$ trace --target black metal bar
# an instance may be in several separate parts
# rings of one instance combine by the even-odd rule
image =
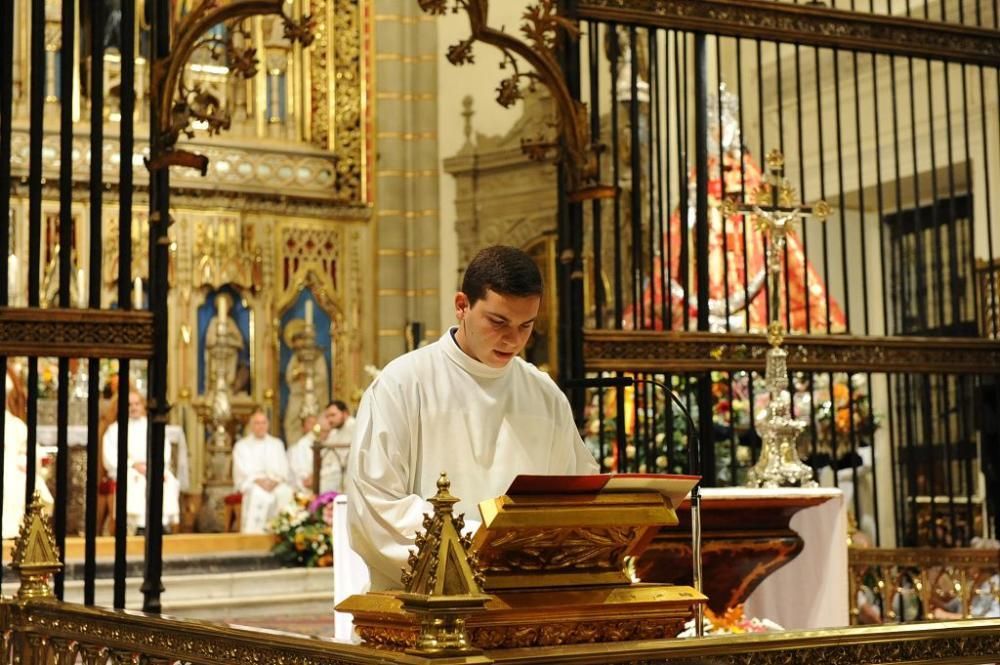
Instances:
[[[14,29],[14,2],[2,2],[0,6],[0,155],[11,155],[13,92],[13,51]],[[11,159],[0,159],[0,250],[5,258],[9,256],[11,248],[11,241],[8,221],[11,217]],[[8,270],[0,270],[0,306],[7,306],[9,302]],[[0,463],[3,454],[0,449]]]
[[[12,126],[11,116],[13,99],[13,82],[12,71],[13,63],[14,9],[13,2],[0,3],[0,154],[10,155]],[[10,178],[10,159],[2,159],[0,163],[0,251],[4,257],[9,257],[11,240],[9,232],[11,179]],[[8,269],[0,270],[0,306],[7,306],[9,295]],[[0,356],[0,374],[7,377],[7,356]],[[0,410],[0,431],[6,431],[6,407]],[[5,493],[3,474],[0,474],[0,510],[3,506]],[[0,469],[6,468],[5,453],[5,446],[0,446]],[[0,556],[0,590],[2,590],[3,564]]]
[[[876,199],[879,246],[881,284],[882,288],[882,310],[883,334],[887,334],[889,323],[888,298],[885,266],[886,254],[884,238],[885,234],[881,226],[884,213],[884,204],[882,186],[882,169],[881,146],[877,142],[875,153]],[[880,90],[878,80],[878,64],[876,55],[871,55],[872,81],[872,97],[874,124],[874,136],[880,137]],[[878,463],[874,439],[872,445],[872,472],[874,504],[875,546],[879,546],[881,542],[880,512],[878,508]],[[889,439],[890,470],[895,474],[896,464],[892,433],[891,431]],[[892,387],[887,376],[887,396],[888,412],[892,414]],[[873,384],[869,373],[868,382],[870,406],[874,412]],[[868,309],[866,306],[865,329],[867,334],[869,327]],[[893,506],[895,507],[895,492]]]
[[[931,518],[930,545],[937,546],[936,517],[936,485],[934,457],[934,433],[930,384],[931,380],[929,376],[917,378],[920,389],[919,395],[922,397],[921,422],[927,460],[927,476]],[[912,57],[909,62],[911,140],[913,153],[913,176],[914,198],[915,246],[918,260],[922,262],[925,255],[923,246],[924,232],[919,179],[919,164],[917,147],[916,118],[916,87]],[[920,309],[920,329],[926,331],[930,324],[930,314],[927,307],[927,280],[933,280],[933,276],[928,276],[925,271],[919,271],[916,276],[918,288],[917,299]],[[932,166],[932,194],[934,202],[933,210],[936,214],[936,178]],[[935,141],[929,141],[932,160]],[[930,76],[930,64],[927,60],[927,75]]]
[[[778,128],[778,147],[781,153],[785,156],[784,125],[784,98],[781,47],[780,42],[774,42],[775,51],[776,85]],[[791,284],[789,262],[789,250],[787,244],[783,248],[784,267],[783,265],[784,283],[785,329],[792,332],[791,305]],[[803,180],[799,179],[800,187]],[[794,402],[792,406],[794,412]]]
[[[647,49],[649,56],[649,67],[647,77],[649,96],[647,103],[646,125],[647,147],[647,169],[648,235],[648,272],[646,278],[640,279],[637,290],[643,307],[646,308],[644,288],[649,288],[650,295],[648,310],[643,312],[643,328],[656,329],[656,304],[653,296],[653,280],[655,276],[655,265],[658,243],[656,235],[657,225],[657,203],[658,175],[655,170],[656,164],[654,142],[658,144],[659,137],[658,126],[654,126],[654,109],[657,98],[657,63],[656,32],[649,28],[646,32]],[[647,450],[651,450],[651,446],[647,443]]]
[[[727,198],[726,184],[727,180],[726,149],[724,142],[723,92],[722,57],[723,45],[721,37],[716,36],[716,83],[715,87],[717,104],[715,109],[718,126],[718,163],[720,186],[720,202]],[[730,218],[719,210],[722,229],[723,262],[724,316],[724,328],[726,332],[731,332],[731,315],[729,266],[729,234]],[[730,457],[729,472],[729,484],[734,485],[739,483],[738,474],[738,461],[737,457],[738,441],[732,407],[728,417],[729,423],[729,453]],[[731,407],[734,402],[734,380],[732,372],[726,372],[727,396]]]
[[[890,55],[889,60],[891,103],[893,162],[894,166],[893,189],[895,214],[892,218],[895,222],[891,229],[892,242],[890,248],[891,255],[892,291],[894,295],[892,329],[888,328],[888,318],[886,332],[892,334],[902,334],[902,306],[905,283],[905,273],[902,269],[902,262],[896,257],[901,253],[900,240],[901,235],[899,219],[902,201],[901,162],[899,131],[899,107],[897,93],[896,58]],[[904,525],[908,508],[902,480],[905,466],[901,460],[898,470],[899,482],[894,482],[894,497],[897,501],[896,523],[897,543],[906,543]],[[902,417],[902,405],[905,400],[901,388],[902,383],[898,378],[891,387],[901,393],[897,406],[900,412],[895,414],[890,424],[899,422],[899,432],[902,437],[905,425]],[[893,439],[892,444],[894,451],[897,447],[898,440]],[[883,215],[880,219],[883,223],[887,220]]]
[[[943,64],[947,159],[947,170],[949,201],[949,214],[945,231],[948,239],[948,256],[949,294],[951,301],[951,324],[956,326],[962,321],[962,293],[959,287],[960,279],[960,260],[957,242],[956,196],[953,154],[953,131],[951,119],[951,105],[950,101],[951,89],[949,64]],[[952,540],[957,536],[957,520],[954,490],[954,472],[951,456],[951,449],[953,445],[951,422],[951,378],[944,375],[941,396],[943,403],[941,417],[944,424],[945,439],[946,475],[951,520]],[[937,273],[939,292],[944,295],[943,282],[944,270]],[[944,252],[940,245],[940,225],[934,225],[939,254]],[[946,8],[943,2],[941,8],[943,20]],[[931,119],[931,137],[936,137]],[[963,545],[967,544],[970,535],[966,534]],[[970,273],[974,273],[974,262],[969,267]],[[937,172],[932,158],[932,172]],[[946,309],[942,297],[941,310]],[[928,105],[932,107],[932,100],[928,99]],[[940,324],[945,324],[943,315]],[[960,428],[961,419],[957,420]],[[961,408],[955,406],[959,413]]]
[[[75,0],[62,0],[61,57],[63,65],[60,69],[60,152],[59,293],[59,307],[67,308],[71,306],[70,291],[74,237],[72,207],[72,152],[73,127],[72,104],[75,43]],[[61,560],[65,563],[65,541],[67,526],[68,482],[68,406],[69,360],[61,357],[58,362],[57,415],[56,498],[54,509],[55,535]],[[63,599],[64,576],[61,570],[55,579],[55,593],[58,598]]]
[[[802,91],[801,46],[796,43],[794,52],[795,56],[795,84],[797,146],[798,150],[797,158],[799,169],[798,182],[800,183],[802,200],[807,200],[807,181],[805,173],[805,160],[803,123]],[[812,308],[809,285],[810,280],[809,261],[805,260],[802,267],[803,277],[803,292],[806,303],[805,329],[807,333],[811,332]],[[809,422],[813,435],[811,439],[810,453],[813,459],[817,459],[818,449],[817,422],[815,400],[809,399]],[[808,220],[803,220],[801,227],[802,255],[808,259]],[[814,373],[809,371],[806,379],[810,395],[814,394]],[[786,269],[786,280],[788,274]]]
[[[617,25],[613,23],[607,25],[608,33],[611,99],[610,118],[612,173],[613,186],[617,189],[613,202],[613,241],[614,301],[615,329],[621,329],[623,324],[623,304],[624,298],[622,280],[621,216],[620,161],[618,110],[618,72],[620,56],[620,45]],[[623,445],[622,438],[619,438],[619,446]],[[619,388],[619,398],[621,393]]]
[[[603,328],[605,324],[605,317],[604,313],[606,297],[602,275],[603,266],[602,257],[603,248],[602,235],[602,199],[594,198],[591,204],[593,259],[593,285],[595,320],[594,324],[596,328]],[[600,41],[601,23],[591,22],[588,29],[590,100],[589,98],[590,120],[590,134],[596,144],[601,140],[600,75]],[[601,156],[599,151],[595,156],[597,173],[601,174]],[[603,391],[598,391],[599,401],[603,401]],[[600,440],[604,440],[602,426]]]
[[[99,359],[90,359],[88,365],[87,467],[86,506],[84,533],[84,605],[95,605],[97,515],[97,501],[101,462],[99,458],[100,413],[99,408]],[[103,243],[101,210],[102,204],[102,193],[101,188],[103,160],[103,151],[99,149],[91,151],[88,279],[88,309],[101,309],[101,247]],[[103,30],[104,24],[102,3],[93,3],[91,10],[91,79],[89,84],[91,108],[91,146],[95,138],[99,138],[99,146],[103,141]]]
[[[764,115],[764,82],[762,76],[757,76],[757,119],[759,130],[759,146],[758,161],[762,169],[766,169],[766,157],[767,153],[766,140],[766,125]],[[765,269],[764,290],[764,302],[765,320],[769,323],[771,319],[771,304],[770,293],[772,276],[770,270]],[[762,43],[759,38],[755,42],[755,56],[757,71],[763,72],[762,55]],[[766,256],[768,241],[767,236],[762,236],[761,241]]]
[[[641,139],[639,129],[638,73],[639,65],[636,28],[630,25],[628,32],[630,55],[630,72],[629,85],[630,95],[628,109],[629,113],[630,157],[629,175],[630,189],[629,221],[630,225],[630,298],[632,305],[632,328],[637,330],[645,326],[641,280],[641,236],[643,212],[642,206],[641,149]]]
[[[969,128],[970,115],[972,108],[968,94],[968,76],[967,67],[963,65],[961,69],[963,120],[963,136],[966,192],[972,189],[972,158]],[[969,235],[968,241],[969,257],[969,277],[972,281],[973,291],[974,310],[977,321],[984,321],[985,317],[980,307],[980,300],[977,293],[975,248],[976,220],[974,201],[969,197],[968,213],[969,217]],[[971,526],[974,522],[972,503],[975,473],[972,459],[967,457],[964,463],[966,495],[966,519]],[[959,395],[958,405],[970,404],[970,395],[964,391],[965,384],[963,379],[959,379],[959,385],[963,390]],[[965,418],[960,416],[960,421],[963,425],[963,440],[973,439],[973,427],[967,426]],[[978,399],[971,409],[973,416],[973,423],[980,422],[978,414],[982,411]],[[975,379],[970,391],[972,395],[977,394],[976,384],[982,386],[983,382],[981,377]],[[960,2],[960,15],[964,17],[964,7]]]
[[[162,523],[163,483],[158,480],[163,477],[164,467],[165,427],[170,407],[167,401],[167,294],[168,228],[170,224],[170,190],[169,169],[162,168],[150,174],[150,219],[151,225],[149,243],[149,306],[154,316],[154,345],[159,351],[149,363],[151,398],[150,438],[147,456],[148,462],[147,477],[157,480],[147,483],[147,522],[144,581],[142,585],[143,611],[157,613],[161,611],[160,595],[162,591]],[[170,55],[170,33],[171,3],[166,0],[158,0],[154,3],[153,38],[155,61],[161,61]],[[154,104],[150,119],[150,150],[155,155],[162,149],[161,136],[157,128],[160,120]]]
[[[99,359],[91,358],[88,362],[87,443],[84,538],[84,604],[90,606],[95,604],[96,559],[97,515],[97,505],[99,474],[98,444],[100,412],[100,388],[98,379],[100,368]],[[97,283],[91,282],[90,291],[92,299],[94,293],[99,287]]]
[[[45,39],[45,4],[43,0],[34,0],[31,5],[30,28],[30,75],[29,110],[32,120],[29,127],[29,210],[28,307],[38,307],[40,302],[41,229],[42,201],[42,152],[44,135]],[[37,460],[37,427],[38,359],[32,356],[28,359],[27,452],[27,469],[35,469]],[[27,473],[25,505],[29,505],[35,486],[35,473]]]
[[[698,316],[697,325],[699,331],[709,331],[709,266],[708,151],[708,63],[707,40],[705,33],[694,33],[695,85],[695,104],[696,202],[695,206]],[[712,388],[710,372],[704,372],[698,377],[699,433],[698,438],[701,450],[698,451],[699,467],[705,480],[704,486],[714,486],[716,482],[715,445],[712,418]]]
[[[665,104],[664,95],[669,96],[669,65],[666,60],[669,54],[667,33],[664,33],[664,74],[662,82],[659,75],[660,65],[658,32],[654,32],[651,37],[651,46],[650,61],[655,64],[655,69],[651,69],[650,80],[653,94],[652,103],[655,111],[653,121],[655,128],[654,136],[655,150],[656,195],[657,201],[654,216],[657,222],[651,225],[656,231],[656,260],[659,266],[660,308],[659,326],[656,325],[656,316],[652,317],[652,328],[668,329],[668,298],[666,274],[669,270],[669,256],[665,255],[665,229],[670,228],[665,223],[665,215],[669,215],[669,195],[665,204],[664,197],[664,187],[669,188],[669,163],[665,174],[663,166],[663,153],[669,150],[669,130],[663,133],[662,126],[665,109],[661,110],[661,104]],[[654,291],[655,266],[650,273],[650,290]],[[654,313],[658,303],[651,297],[650,305]]]
[[[744,106],[743,67],[737,67],[738,124],[741,129],[740,136],[739,158],[740,180],[740,201],[747,201],[746,178],[746,161],[747,150],[742,129],[744,125]],[[742,235],[743,286],[745,309],[744,325],[746,333],[751,331],[751,298],[749,294],[749,285],[748,252],[749,240],[748,219],[746,215],[741,214],[739,219]],[[747,375],[749,404],[753,405],[755,401],[754,390],[754,371],[748,371]],[[736,62],[742,62],[742,39],[736,39]],[[759,452],[759,448],[752,457],[756,463]],[[752,417],[750,427],[755,429]]]
[[[679,261],[679,278],[682,295],[682,324],[684,330],[690,330],[690,314],[689,295],[690,283],[689,272],[690,268],[689,233],[688,223],[689,217],[688,183],[687,130],[686,104],[689,98],[687,92],[687,41],[685,33],[675,32],[675,83],[677,87],[676,106],[676,122],[678,159],[679,224],[680,236]]]
[[[995,271],[993,252],[993,211],[991,197],[991,186],[985,186],[985,198],[987,245],[988,256],[987,261],[987,281],[990,293],[990,305],[989,310],[991,318],[990,331],[1000,331],[1000,321],[998,321],[998,310],[996,281],[993,277]],[[988,123],[987,108],[985,98],[986,84],[984,72],[984,68],[979,66],[980,95],[979,99],[980,105],[981,126],[985,133]],[[990,167],[988,141],[982,140],[982,157],[985,183],[990,183]],[[997,92],[1000,93],[1000,70],[995,70]],[[996,20],[1000,20],[999,15]]]
[[[673,311],[673,298],[671,290],[673,282],[672,258],[673,254],[673,233],[670,220],[672,216],[672,165],[670,137],[670,110],[671,96],[670,73],[670,45],[672,33],[668,29],[665,33],[663,86],[664,94],[663,106],[664,118],[664,141],[663,150],[666,166],[664,176],[664,194],[666,203],[661,214],[667,216],[665,233],[660,236],[665,239],[665,256],[662,261],[661,289],[661,304],[663,308],[663,328],[670,331],[674,328]],[[672,34],[676,42],[676,33]],[[675,80],[674,85],[676,89],[677,82]]]
[[[119,359],[119,370],[117,420],[118,435],[116,443],[117,455],[115,494],[115,509],[113,607],[117,609],[123,609],[125,605],[126,590],[128,518],[127,512],[128,434],[128,404],[130,393],[130,363],[128,359]]]

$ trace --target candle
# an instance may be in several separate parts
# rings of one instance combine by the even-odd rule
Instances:
[[[217,299],[217,306],[218,314],[220,321],[226,321],[228,314],[228,298],[224,295],[220,295]]]
[[[311,299],[307,299],[305,302],[305,320],[308,325],[313,325],[313,303]]]
[[[81,308],[87,308],[88,304],[87,293],[85,284],[84,271],[82,268],[77,268],[77,306]]]
[[[8,269],[8,303],[14,305],[16,301],[15,299],[18,290],[19,264],[18,257],[13,254],[9,256]]]
[[[143,286],[141,277],[136,277],[133,286],[133,309],[142,309],[143,305]]]

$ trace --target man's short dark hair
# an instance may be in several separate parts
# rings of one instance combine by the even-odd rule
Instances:
[[[343,401],[338,399],[336,400],[332,400],[327,406],[327,408],[334,406],[339,410],[346,413],[350,414],[347,404]]]
[[[482,250],[475,256],[466,269],[461,289],[473,306],[479,299],[485,298],[487,290],[492,290],[500,295],[520,297],[541,296],[543,291],[541,274],[533,259],[525,252],[515,247],[496,245]]]

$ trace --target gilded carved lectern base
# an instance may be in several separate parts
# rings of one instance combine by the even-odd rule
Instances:
[[[629,560],[640,556],[661,527],[677,525],[678,519],[673,508],[697,481],[697,477],[613,478],[606,476],[518,477],[505,495],[479,503],[482,525],[475,535],[456,538],[456,532],[438,514],[445,501],[449,519],[454,497],[440,492],[449,485],[442,475],[433,518],[425,517],[425,533],[418,535],[409,570],[402,578],[407,593],[385,592],[352,596],[338,605],[336,610],[352,614],[355,628],[365,644],[396,650],[413,650],[423,635],[432,634],[427,620],[404,606],[416,581],[434,580],[434,591],[423,590],[426,598],[444,595],[457,600],[467,596],[485,600],[476,611],[461,616],[463,637],[472,648],[489,650],[675,637],[707,598],[689,586],[634,583],[629,573]],[[467,550],[472,576],[440,570],[448,560],[464,568],[463,559],[448,542]],[[462,579],[474,593],[457,590]],[[460,532],[465,522],[458,516],[454,524]]]
[[[650,584],[634,584],[622,587],[598,587],[537,591],[496,591],[486,605],[486,612],[470,617],[466,622],[470,643],[476,648],[496,649],[667,638],[676,636],[683,628],[683,624],[694,616],[694,606],[705,599],[691,587]],[[420,628],[417,618],[402,611],[402,603],[393,592],[377,592],[349,598],[338,606],[338,610],[353,614],[355,628],[365,643],[382,648],[401,650],[412,648],[416,642]]]

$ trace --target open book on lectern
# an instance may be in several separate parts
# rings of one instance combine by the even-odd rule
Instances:
[[[656,492],[669,499],[672,507],[677,508],[696,484],[701,480],[701,476],[687,475],[626,473],[620,474],[566,475],[518,475],[506,491],[507,496],[558,494],[595,494],[609,492],[638,492],[651,491]]]

